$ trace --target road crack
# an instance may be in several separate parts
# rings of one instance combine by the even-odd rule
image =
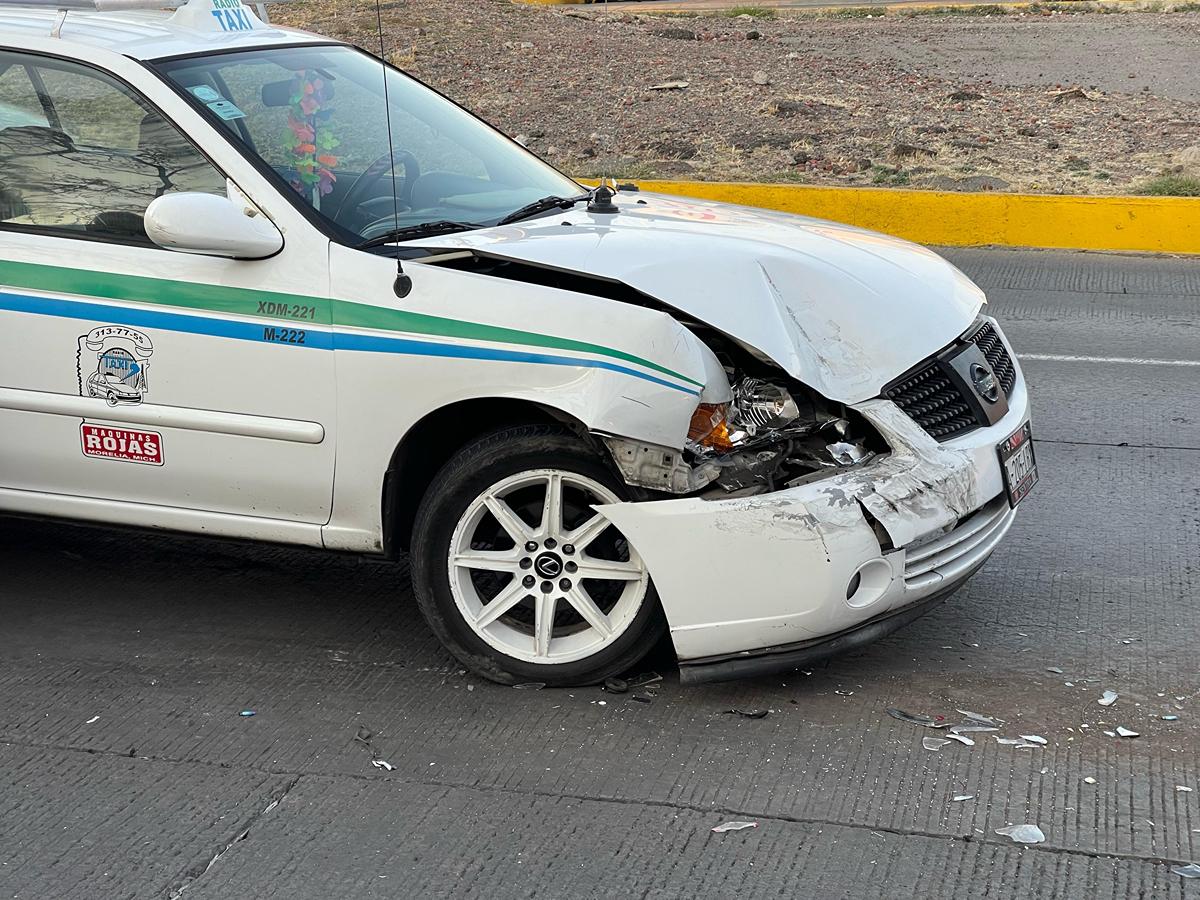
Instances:
[[[185,872],[182,883],[168,894],[168,900],[177,900],[196,884],[237,844],[247,839],[255,827],[284,800],[305,775],[292,773],[293,777],[280,793],[272,799],[261,811],[257,813],[245,827],[215,853],[204,868],[198,871]],[[147,757],[137,757],[140,759],[171,763],[170,760]]]

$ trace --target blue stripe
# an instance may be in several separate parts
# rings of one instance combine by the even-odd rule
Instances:
[[[468,345],[445,344],[379,335],[368,335],[284,326],[265,326],[261,324],[198,316],[134,307],[124,307],[0,291],[0,309],[31,314],[99,321],[162,330],[322,350],[339,350],[513,362],[601,369],[627,375],[698,397],[698,391],[616,363],[600,360]],[[295,343],[267,339],[266,333],[304,331],[304,343]]]
[[[136,307],[124,307],[3,292],[0,296],[0,308],[20,312],[66,318],[92,320],[108,323],[258,342],[275,343],[264,339],[264,326],[260,324],[166,312]],[[299,329],[305,331],[305,343],[290,345],[329,350],[333,348],[332,335],[326,331]]]
[[[453,358],[506,361],[553,365],[578,366],[608,370],[636,377],[660,385],[698,396],[699,392],[615,363],[604,361],[511,350],[463,345],[441,344],[415,340],[371,335],[338,332],[333,335],[336,349],[369,352],[392,353]]]

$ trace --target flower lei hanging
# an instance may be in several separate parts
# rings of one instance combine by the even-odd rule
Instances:
[[[340,143],[329,123],[332,113],[333,86],[314,70],[298,71],[292,85],[287,123],[289,131],[288,139],[293,172],[290,183],[299,193],[315,205],[319,207],[319,198],[330,193],[336,178],[332,170],[338,163],[338,157],[331,153]]]

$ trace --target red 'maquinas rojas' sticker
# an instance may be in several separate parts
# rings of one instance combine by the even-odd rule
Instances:
[[[118,460],[157,466],[163,465],[162,438],[158,432],[136,430],[83,423],[80,428],[83,453],[89,457]]]

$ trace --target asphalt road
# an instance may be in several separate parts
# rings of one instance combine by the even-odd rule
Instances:
[[[1027,359],[1042,480],[994,560],[954,599],[890,639],[802,674],[684,690],[662,659],[663,685],[650,705],[594,689],[532,692],[500,688],[464,675],[431,639],[409,599],[403,569],[314,553],[38,522],[0,519],[0,898],[503,897],[1100,898],[1200,896],[1200,881],[1183,881],[1169,867],[1200,858],[1200,632],[1200,262],[1067,253],[964,251],[949,255],[991,293],[992,308]],[[1006,719],[1002,735],[1044,735],[1043,749],[1016,749],[977,733],[977,745],[922,749],[927,730],[888,717],[886,707],[954,716],[956,707]],[[994,830],[1023,821],[1040,825],[1046,843],[1022,848]],[[721,835],[709,830],[726,819],[757,820],[758,828]],[[763,720],[725,714],[731,707],[771,709]],[[1105,736],[1117,724],[1141,733],[1136,739]],[[1110,709],[1096,703],[1104,688],[1121,695]],[[372,751],[395,766],[391,772],[371,767]],[[354,740],[360,725],[373,732],[369,747]]]

